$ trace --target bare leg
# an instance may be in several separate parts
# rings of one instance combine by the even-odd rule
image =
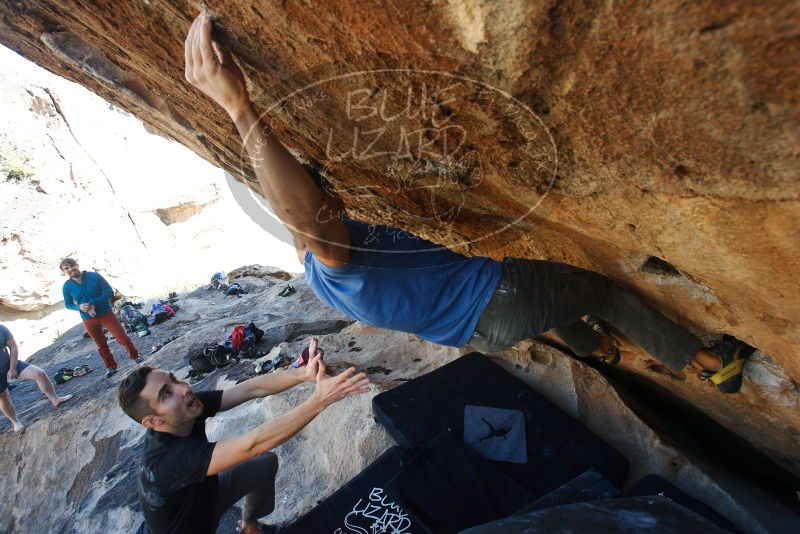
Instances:
[[[705,349],[700,349],[689,363],[693,367],[698,371],[707,370],[715,372],[719,371],[721,367],[721,361],[719,357]],[[594,356],[600,356],[605,354],[614,347],[614,343],[613,338],[608,335],[601,335],[601,340],[599,345],[593,353]]]
[[[700,370],[719,371],[721,367],[721,362],[720,358],[707,350],[701,348],[695,355],[693,359],[689,362],[695,369]]]
[[[29,380],[35,380],[40,389],[50,401],[54,407],[58,407],[60,404],[69,400],[73,397],[72,395],[62,396],[58,396],[55,391],[54,386],[50,379],[42,369],[33,365],[29,365],[19,374],[19,378]]]
[[[8,390],[7,389],[0,394],[0,410],[11,422],[15,433],[23,430],[24,426],[19,421],[14,407],[11,401]]]

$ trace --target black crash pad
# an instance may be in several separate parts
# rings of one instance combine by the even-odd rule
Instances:
[[[286,534],[328,532],[342,534],[358,534],[377,532],[449,533],[504,517],[529,503],[531,499],[526,491],[509,477],[486,460],[469,450],[459,437],[443,431],[426,446],[405,452],[396,446],[385,453],[352,480],[289,527]]]
[[[396,499],[385,490],[387,483],[397,474],[407,453],[401,447],[391,447],[345,485],[285,529],[285,534],[304,534],[320,532],[338,532],[345,534],[352,532],[373,532],[371,525],[380,523],[386,527],[388,532],[393,532],[392,528],[401,532],[408,531],[428,533],[396,503]]]
[[[376,396],[373,400],[373,409],[377,421],[383,425],[400,446],[409,448],[421,446],[431,441],[441,430],[450,428],[457,436],[465,437],[465,413],[469,414],[486,408],[500,408],[501,412],[495,421],[507,421],[510,432],[504,436],[491,436],[491,428],[499,429],[497,422],[491,427],[487,424],[483,431],[487,434],[472,443],[506,445],[509,437],[522,430],[524,454],[520,457],[509,457],[508,461],[499,460],[503,451],[490,451],[491,462],[528,490],[534,498],[539,498],[593,467],[613,484],[620,487],[630,466],[623,456],[549,401],[479,353],[473,352],[429,373]],[[514,425],[516,411],[525,425],[521,430]],[[479,411],[477,417],[480,425],[485,416]]]
[[[580,502],[586,502],[618,497],[621,491],[609,482],[594,468],[585,472],[569,482],[515,512],[516,515],[523,514],[542,509]]]
[[[708,506],[685,493],[660,476],[654,474],[650,474],[642,478],[622,494],[627,497],[646,496],[659,496],[675,502],[705,518],[718,527],[729,532],[740,532],[731,522]]]
[[[721,530],[704,518],[670,500],[659,497],[643,496],[575,503],[529,512],[525,514],[516,514],[500,520],[464,530],[460,534],[551,534],[555,532],[569,532],[577,534],[613,534],[626,533],[667,534],[679,533],[684,534],[722,534],[726,531]]]
[[[481,457],[469,449],[458,436],[448,431],[439,433],[426,447],[414,451],[405,462],[397,474],[387,485],[387,490],[398,498],[405,508],[431,531],[444,534],[455,533],[463,529],[507,516],[528,504],[532,499],[526,490],[489,461]]]

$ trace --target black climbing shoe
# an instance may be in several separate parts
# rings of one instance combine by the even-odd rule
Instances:
[[[620,352],[612,338],[613,347],[604,354],[599,356],[592,355],[596,358],[611,366],[615,366],[619,364],[621,360]],[[596,332],[604,336],[608,336],[606,329],[597,317],[588,314],[587,319],[587,324]]]
[[[291,295],[295,293],[296,289],[291,285],[287,284],[281,291],[278,295],[282,297],[286,297]]]
[[[270,372],[274,369],[271,361],[266,361],[262,362],[256,366],[255,371],[256,374],[259,375],[265,374]]]
[[[708,349],[712,353],[720,358],[722,365],[721,369],[717,372],[706,370],[698,372],[698,379],[703,380],[710,379],[723,393],[735,393],[739,391],[742,383],[744,363],[755,350],[754,348],[726,333],[721,342]]]
[[[117,369],[115,368],[113,369],[108,369],[106,372],[105,376],[106,378],[110,378],[114,376],[117,372]]]
[[[74,375],[74,370],[70,368],[60,368],[53,377],[53,381],[57,384],[63,384],[69,381],[69,380],[73,379]]]

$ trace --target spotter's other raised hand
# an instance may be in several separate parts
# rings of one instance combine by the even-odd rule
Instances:
[[[357,371],[355,367],[351,367],[338,375],[331,377],[327,376],[325,365],[317,355],[314,359],[317,370],[316,385],[315,391],[312,397],[322,406],[326,407],[346,397],[366,393],[370,390],[370,382],[365,373]]]

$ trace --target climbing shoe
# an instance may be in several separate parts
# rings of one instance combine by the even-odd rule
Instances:
[[[71,380],[74,376],[74,370],[70,368],[60,368],[53,377],[53,381],[57,384],[63,384]]]
[[[273,370],[277,370],[289,366],[292,362],[285,356],[278,353],[271,361],[272,366]]]
[[[278,296],[285,297],[289,296],[295,293],[296,289],[291,285],[287,284],[281,291],[278,295]]]
[[[92,370],[88,365],[84,364],[75,368],[73,376],[78,377],[83,376],[87,374]]]
[[[255,369],[255,374],[260,375],[265,374],[270,372],[274,369],[271,361],[266,361],[258,364]]]
[[[105,377],[110,379],[112,377],[116,374],[117,370],[116,368],[112,369],[108,369],[105,374]]]
[[[139,364],[140,364],[144,362],[144,361],[143,357],[139,356],[132,360],[136,363]]]
[[[621,360],[620,352],[612,338],[612,343],[613,345],[605,354],[592,356],[611,366],[615,366],[619,364]],[[606,328],[597,317],[590,315],[587,318],[587,324],[596,332],[603,336],[608,336]]]
[[[721,359],[722,368],[716,372],[707,370],[699,371],[698,380],[710,380],[721,391],[725,393],[735,393],[739,391],[742,383],[744,362],[756,349],[732,336],[725,334],[721,341],[708,350]]]

